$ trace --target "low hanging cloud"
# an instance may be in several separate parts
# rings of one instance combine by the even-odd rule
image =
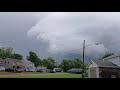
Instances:
[[[98,45],[92,45],[86,49],[87,54],[103,54],[107,51],[115,48],[117,47],[108,48],[112,46],[109,45],[113,45],[116,46],[119,44],[120,46],[120,34],[120,13],[116,12],[117,13],[113,12],[49,12],[51,13],[46,13],[42,14],[43,16],[42,20],[40,17],[41,13],[35,13],[35,17],[39,18],[39,20],[38,21],[27,33],[28,37],[34,37],[38,40],[42,40],[43,42],[47,42],[49,43],[48,52],[55,54],[57,53],[64,52],[80,53],[80,49],[82,51],[83,44],[83,40],[86,40],[86,44],[92,44],[97,42],[102,44]],[[117,44],[114,44],[115,43]]]

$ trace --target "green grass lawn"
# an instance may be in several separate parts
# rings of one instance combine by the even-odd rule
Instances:
[[[30,74],[46,74],[48,72],[25,72],[23,73]]]
[[[56,73],[58,74],[54,74],[42,75],[34,75],[28,76],[30,75],[26,76],[0,76],[0,78],[81,78],[81,74],[76,74],[62,73]]]
[[[28,74],[46,74],[48,72],[23,72],[21,73]],[[15,72],[0,72],[0,75],[5,74],[15,74]]]

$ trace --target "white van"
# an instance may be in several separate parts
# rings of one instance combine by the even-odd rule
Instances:
[[[1,66],[0,67],[0,71],[5,71],[5,67]]]

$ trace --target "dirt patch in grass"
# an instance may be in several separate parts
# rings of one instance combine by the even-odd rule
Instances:
[[[13,72],[0,72],[0,76],[9,76],[13,75],[14,77],[14,75],[17,76],[15,75],[20,76],[23,75],[21,76],[28,75],[30,74],[22,72],[21,73]]]

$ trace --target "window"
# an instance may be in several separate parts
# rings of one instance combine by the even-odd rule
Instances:
[[[19,69],[19,66],[17,66],[17,69]]]

